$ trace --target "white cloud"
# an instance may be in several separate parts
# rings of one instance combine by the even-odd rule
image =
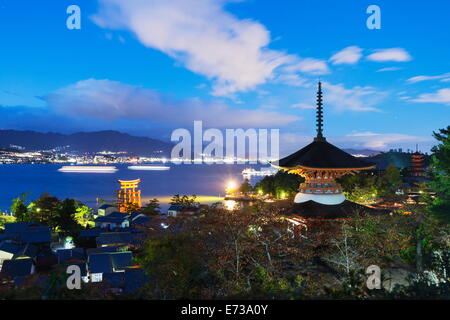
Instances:
[[[385,67],[387,68],[382,68],[377,70],[376,72],[384,72],[397,71],[403,69],[399,67]]]
[[[379,49],[375,50],[376,52],[371,54],[366,58],[369,60],[379,62],[393,61],[398,62],[406,62],[411,60],[412,58],[408,52],[405,49],[401,48],[391,48],[387,49]]]
[[[384,133],[362,132],[357,133],[349,134],[343,138],[339,138],[338,140],[349,143],[353,143],[362,147],[374,149],[385,149],[389,146],[395,146],[401,143],[408,143],[427,142],[431,140],[431,138],[427,138],[409,135],[397,133]]]
[[[278,75],[277,75],[275,79],[274,80],[275,83],[279,83],[297,87],[310,87],[310,84],[306,78],[302,77],[295,73],[286,73]]]
[[[450,73],[446,73],[444,74],[433,76],[421,75],[412,77],[408,79],[407,80],[408,83],[415,83],[424,81],[435,80],[443,79],[440,81],[445,82],[449,81]]]
[[[107,80],[87,79],[68,86],[53,92],[43,98],[48,104],[52,110],[58,113],[75,116],[86,116],[99,119],[113,120],[118,119],[147,120],[173,124],[190,125],[195,120],[203,120],[205,125],[222,128],[227,127],[231,128],[238,127],[273,127],[286,125],[295,121],[301,120],[301,118],[265,109],[250,110],[233,108],[221,102],[209,101],[204,101],[195,98],[178,101],[151,90],[114,81]]]
[[[313,109],[317,108],[313,105],[308,104],[304,103],[299,103],[295,104],[291,106],[292,108],[303,109]]]
[[[284,71],[290,74],[296,72],[302,72],[314,75],[326,74],[330,72],[328,66],[324,60],[317,59],[313,58],[306,58],[300,59],[294,56],[294,57],[290,56],[291,58],[290,64],[283,68],[283,72]]]
[[[194,72],[205,76],[213,82],[212,95],[233,97],[234,93],[252,90],[259,85],[275,79],[281,71],[279,67],[297,63],[295,67],[299,71],[314,74],[320,74],[329,72],[325,62],[311,58],[301,59],[294,55],[289,55],[284,52],[268,49],[271,40],[270,33],[261,23],[248,19],[239,19],[224,9],[225,4],[236,0],[222,0],[218,1],[204,0],[99,0],[100,4],[99,12],[93,18],[94,22],[103,28],[131,30],[140,42],[146,46],[162,51],[190,70]],[[299,83],[299,79],[291,79],[296,75],[294,71],[286,71],[290,80]]]
[[[345,48],[333,55],[330,59],[331,60],[333,64],[337,65],[338,64],[355,64],[359,61],[362,56],[362,49],[357,46],[350,46]]]
[[[324,93],[324,104],[332,105],[335,109],[340,110],[365,111],[380,111],[374,105],[380,101],[383,98],[384,94],[375,90],[373,87],[362,87],[358,86],[351,88],[345,88],[343,84],[333,84],[326,82],[323,83]]]
[[[431,137],[422,137],[398,133],[385,133],[363,132],[358,132],[339,137],[331,137],[327,136],[327,140],[336,145],[342,148],[353,148],[362,149],[385,150],[390,148],[405,147],[411,147],[418,143],[428,143],[433,140]],[[305,135],[292,133],[280,133],[280,152],[282,156],[286,156],[302,148],[313,141],[313,137]]]
[[[415,99],[410,100],[410,101],[415,102],[419,102],[423,103],[427,102],[432,103],[441,103],[445,104],[450,105],[450,88],[443,88],[445,89],[441,89],[434,93],[426,93],[419,95],[419,97]]]

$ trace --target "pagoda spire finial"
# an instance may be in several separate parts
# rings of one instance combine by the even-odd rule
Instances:
[[[324,136],[323,135],[323,116],[322,99],[322,95],[321,82],[320,79],[318,83],[317,100],[316,120],[317,130],[317,135],[315,139],[313,140],[318,141],[324,141],[326,140]]]

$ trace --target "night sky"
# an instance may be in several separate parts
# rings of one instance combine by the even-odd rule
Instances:
[[[450,124],[450,1],[313,1],[285,0],[277,1],[255,0],[242,1],[170,0],[86,0],[56,1],[0,0],[0,129],[51,131],[66,133],[110,129],[168,140],[174,128],[192,129],[194,120],[203,120],[203,127],[221,128],[279,128],[281,133],[281,150],[283,154],[304,146],[315,135],[314,111],[316,84],[319,79],[323,82],[324,102],[324,134],[328,140],[341,147],[364,148],[383,150],[400,147],[428,151],[434,143],[431,133]],[[81,9],[81,30],[70,30],[66,27],[67,7],[76,3]],[[381,30],[368,30],[366,8],[375,3],[381,8]]]

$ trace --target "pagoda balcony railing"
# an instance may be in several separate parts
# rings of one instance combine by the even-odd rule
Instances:
[[[337,194],[342,193],[342,190],[339,188],[301,188],[298,190],[302,193],[313,194]]]

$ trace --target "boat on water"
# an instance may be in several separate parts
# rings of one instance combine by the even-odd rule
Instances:
[[[131,166],[128,166],[128,169],[133,170],[149,170],[160,171],[169,170],[170,168],[169,166],[155,165],[135,165]]]
[[[256,170],[252,168],[247,168],[242,171],[242,175],[245,177],[258,176],[268,176],[276,174],[276,173],[278,170],[271,167],[267,167],[269,168],[261,168],[260,170]]]
[[[73,173],[114,173],[118,171],[118,169],[114,166],[78,166],[72,165],[70,166],[64,166],[58,169],[58,171],[62,172]]]

